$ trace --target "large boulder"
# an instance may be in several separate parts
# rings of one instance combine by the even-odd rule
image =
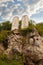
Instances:
[[[29,45],[27,47],[26,46],[24,52],[23,52],[27,60],[28,65],[31,65],[31,62],[30,61],[32,61],[32,65],[33,65],[34,62],[36,65],[43,65],[43,61],[42,60],[43,60],[43,38],[41,36],[35,36],[33,38],[29,38]],[[29,61],[29,59],[31,60]],[[28,58],[28,59],[27,58]],[[29,63],[30,63],[30,64]]]

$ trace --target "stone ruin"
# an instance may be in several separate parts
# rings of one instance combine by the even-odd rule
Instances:
[[[19,17],[17,16],[16,15],[13,19],[12,25],[12,29],[10,30],[13,30],[18,29],[19,25]],[[24,29],[22,28],[27,28],[28,26],[28,22],[29,20],[27,15],[24,15],[21,20],[22,22],[21,28]]]

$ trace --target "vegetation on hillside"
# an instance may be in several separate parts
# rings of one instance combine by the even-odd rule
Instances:
[[[14,54],[11,59],[8,59],[7,55],[5,53],[4,55],[0,55],[0,65],[24,65],[24,61],[22,60],[24,60],[22,55],[18,54],[20,55],[17,54],[17,55]]]
[[[36,28],[41,36],[43,36],[43,23],[38,23],[37,25],[36,23]]]
[[[8,42],[7,41],[7,37],[11,29],[11,23],[9,21],[5,21],[7,22],[0,23],[0,43],[3,43],[4,47],[7,48]]]

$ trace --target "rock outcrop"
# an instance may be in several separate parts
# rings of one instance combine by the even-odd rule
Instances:
[[[43,37],[42,37],[38,34],[37,30],[34,29],[32,32],[26,34],[28,35],[24,36],[18,31],[18,33],[14,32],[17,30],[14,30],[8,37],[9,41],[8,39],[9,46],[8,44],[8,49],[3,53],[5,53],[9,55],[9,54],[18,52],[24,55],[25,57],[25,62],[26,60],[25,64],[28,65],[43,65]]]

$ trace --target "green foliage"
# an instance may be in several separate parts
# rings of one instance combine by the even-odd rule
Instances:
[[[27,28],[20,29],[20,32],[24,35],[28,34],[27,33],[28,31],[28,33],[32,32],[33,28],[35,27],[34,22],[35,21],[30,20]]]
[[[3,43],[4,47],[7,48],[8,43],[7,38],[8,32],[4,30],[0,32],[0,42]]]
[[[23,63],[21,59],[22,59],[20,55],[18,58],[19,59],[14,59],[14,55],[13,58],[9,60],[7,57],[7,55],[0,55],[0,65],[23,65]]]
[[[35,24],[35,21],[34,20],[30,20],[29,23],[34,24]]]
[[[6,40],[7,36],[7,31],[4,30],[0,32],[0,42],[4,42],[2,41]]]
[[[0,22],[0,32],[2,30],[2,26]]]
[[[22,21],[20,19],[19,24],[19,31],[21,28]]]
[[[36,23],[36,28],[41,36],[42,34],[43,36],[43,23],[38,23],[37,25]]]
[[[7,21],[0,24],[0,31],[5,30],[11,30],[11,25],[10,21]]]
[[[2,42],[5,48],[6,47],[7,48],[8,43],[7,38],[8,34],[9,34],[11,29],[11,25],[10,21],[5,21],[7,22],[0,23],[0,44]]]
[[[35,28],[35,22],[31,20],[30,19],[28,28],[29,32],[32,32],[33,28]]]

